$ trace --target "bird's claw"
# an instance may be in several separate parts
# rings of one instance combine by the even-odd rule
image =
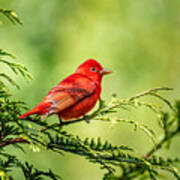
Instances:
[[[84,114],[83,118],[86,122],[87,123],[89,124],[90,122],[89,116],[85,115]]]
[[[64,124],[64,122],[63,122],[61,117],[59,116],[58,116],[60,124],[60,126]]]
[[[42,115],[41,120],[43,120],[50,115],[48,114],[50,113],[45,113],[47,114]]]

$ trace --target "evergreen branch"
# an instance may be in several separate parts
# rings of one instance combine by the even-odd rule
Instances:
[[[165,127],[164,125],[165,132],[164,136],[159,142],[156,146],[156,148],[152,148],[145,156],[145,158],[149,158],[152,155],[158,150],[161,149],[164,144],[169,141],[178,134],[180,133],[180,124],[179,126],[180,118],[180,109],[179,102],[176,102],[175,109],[176,107],[175,111],[175,115],[174,115],[177,120],[176,120],[178,123],[176,129],[171,130],[170,127],[172,126],[171,122],[169,125],[167,124],[168,120],[168,117],[166,113],[164,113],[165,118],[164,116],[163,120],[164,118]]]
[[[31,180],[37,180],[41,179],[42,176],[51,178],[52,180],[56,180],[61,179],[60,176],[59,176],[55,174],[50,170],[47,172],[42,171],[33,167],[33,165],[29,165],[28,161],[27,163],[26,161],[25,164],[20,163],[17,165],[21,168],[26,179]]]
[[[120,119],[115,119],[111,120],[110,118],[101,118],[101,117],[94,120],[99,120],[107,122],[112,122],[112,124],[118,123],[121,122],[134,125],[134,128],[135,132],[137,128],[138,128],[144,132],[151,140],[155,147],[156,145],[155,138],[154,140],[155,135],[154,131],[148,127],[149,126],[139,124],[138,122],[134,120]]]
[[[19,85],[12,79],[6,74],[4,73],[0,73],[0,76],[3,77],[7,80],[13,85],[17,87],[19,89],[20,89]]]
[[[4,9],[0,8],[0,13],[1,13],[5,16],[14,24],[18,23],[19,24],[24,24],[22,22],[18,17],[16,13],[12,10]]]
[[[114,121],[121,122],[121,119],[117,119],[115,120],[110,117],[109,118],[109,114],[116,113],[118,109],[124,106],[134,107],[139,106],[146,106],[151,109],[153,108],[155,113],[163,115],[162,111],[157,109],[157,107],[149,103],[139,101],[135,100],[119,100],[115,97],[108,103],[103,102],[105,101],[100,100],[99,104],[99,108],[93,113],[86,117],[81,118],[76,121],[66,122],[59,124],[56,123],[49,125],[48,121],[42,121],[40,118],[36,117],[35,118],[29,117],[19,122],[18,115],[20,113],[20,109],[25,108],[23,104],[19,102],[13,102],[6,100],[2,101],[4,104],[4,106],[0,107],[0,112],[7,112],[12,115],[13,119],[5,123],[5,130],[3,134],[0,146],[2,148],[12,144],[12,145],[16,145],[15,147],[24,149],[17,144],[30,144],[30,145],[34,151],[40,151],[39,147],[41,146],[57,153],[62,154],[62,152],[67,152],[82,156],[89,160],[90,162],[99,164],[101,168],[107,170],[105,177],[114,177],[115,167],[122,167],[125,162],[127,169],[123,170],[123,174],[120,178],[131,179],[142,174],[148,173],[148,176],[155,179],[158,173],[155,169],[156,166],[177,175],[171,166],[171,164],[167,164],[165,161],[161,164],[153,162],[150,158],[154,153],[157,149],[161,149],[163,144],[176,135],[176,132],[173,136],[172,134],[173,131],[170,126],[174,125],[167,115],[167,117],[161,116],[163,125],[162,128],[166,129],[165,135],[168,135],[162,144],[157,144],[157,148],[153,147],[152,151],[148,157],[139,158],[130,154],[129,154],[123,150],[131,150],[131,147],[123,146],[115,146],[107,141],[103,142],[99,137],[96,141],[94,138],[88,138],[82,139],[77,136],[70,134],[63,130],[65,126],[82,121],[97,120],[106,121],[114,124]],[[124,120],[122,120],[135,125],[135,128],[139,127],[149,135],[149,137],[153,136],[154,132],[150,129],[143,125],[139,125],[136,121]],[[19,130],[15,129],[8,125],[10,122],[15,124]],[[8,138],[8,134],[13,134],[16,138]],[[29,124],[32,123],[36,125],[35,128]],[[178,122],[172,117],[173,122]],[[176,111],[175,117],[179,116]],[[2,118],[6,121],[6,116]],[[135,97],[139,97],[139,95]],[[132,167],[129,169],[127,168]]]
[[[0,148],[2,148],[8,145],[10,145],[18,143],[29,143],[29,142],[21,137],[18,137],[16,138],[8,140],[10,141],[0,142]]]
[[[145,156],[145,159],[147,159],[154,154],[157,150],[161,149],[161,148],[167,141],[171,139],[179,133],[180,133],[179,129],[177,129],[171,133],[170,133],[166,136],[162,138],[164,139],[160,140],[160,141],[157,145],[156,143],[156,147],[152,148]]]
[[[32,79],[32,77],[28,72],[27,68],[24,66],[18,63],[11,62],[3,59],[0,59],[0,63],[1,62],[7,65],[8,65],[15,74],[18,74],[18,71],[24,78],[28,79]]]
[[[160,91],[165,91],[174,90],[172,88],[164,87],[158,87],[160,88],[155,88],[145,91],[134,96],[129,98],[129,101],[134,101],[132,100],[138,99],[144,96],[151,95],[153,92],[154,94]]]
[[[28,72],[27,68],[20,64],[8,61],[0,58],[0,62],[5,64],[10,67],[12,71],[16,74],[20,73],[26,80],[32,79],[32,77]],[[8,75],[4,73],[0,73],[0,77],[2,77],[9,81],[12,85],[16,86],[19,89],[20,88],[18,84]],[[1,54],[11,56],[12,58],[12,55],[4,51],[0,51]],[[6,87],[1,80],[0,82],[3,86],[1,87]]]
[[[165,126],[163,126],[165,133],[162,139],[157,143],[156,147],[154,147],[143,157],[153,165],[157,165],[159,166],[158,168],[168,171],[174,175],[178,180],[180,179],[180,176],[178,170],[173,167],[170,167],[172,163],[177,162],[175,163],[179,163],[179,160],[177,159],[174,160],[172,159],[163,160],[162,158],[159,160],[157,160],[157,157],[153,156],[156,151],[162,149],[164,144],[172,140],[173,137],[177,136],[177,133],[178,135],[180,131],[179,124],[177,123],[176,128],[173,127],[173,123],[170,122],[174,122],[179,122],[180,116],[180,109],[179,102],[176,102],[175,108],[175,112],[173,118],[172,116],[172,120],[168,120],[170,119],[168,115],[167,117],[167,113],[163,113],[163,119]],[[129,177],[136,177],[140,175],[141,168],[139,166],[135,165],[124,173],[119,179],[120,180],[132,179]],[[151,158],[152,155],[153,157]],[[141,173],[142,175],[142,172]]]
[[[150,95],[157,97],[166,103],[170,108],[170,110],[171,108],[174,112],[175,110],[171,103],[166,99],[159,95],[155,93],[151,93]],[[169,90],[171,90],[170,88]]]
[[[3,50],[4,49],[0,49],[0,56],[8,56],[14,59],[16,58],[14,55],[8,52]]]

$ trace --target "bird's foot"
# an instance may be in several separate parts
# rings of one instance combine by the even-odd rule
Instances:
[[[64,123],[61,118],[62,117],[58,116],[59,118],[60,126],[64,124]]]
[[[90,122],[89,116],[85,115],[84,114],[83,118],[86,122],[87,123],[89,124]]]
[[[50,113],[45,113],[47,114],[42,115],[41,120],[43,120],[50,115],[48,114]]]

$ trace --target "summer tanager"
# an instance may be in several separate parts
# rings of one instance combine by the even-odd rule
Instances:
[[[103,75],[111,73],[111,71],[102,67],[97,61],[93,59],[89,59],[80,65],[73,74],[69,76],[59,83],[57,86],[53,87],[40,103],[34,108],[28,112],[24,114],[19,117],[21,119],[33,114],[42,115],[42,120],[46,117],[54,114],[58,115],[59,119],[63,119],[63,121],[68,120],[76,119],[84,115],[92,109],[95,105],[97,101],[100,97],[101,91],[101,83]]]

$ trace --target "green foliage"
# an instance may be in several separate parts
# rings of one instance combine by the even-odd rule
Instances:
[[[50,170],[47,172],[41,171],[37,169],[34,168],[33,165],[29,165],[28,162],[25,162],[25,164],[19,164],[23,172],[26,179],[31,180],[38,180],[43,179],[42,176],[45,176],[50,178],[54,180],[56,180],[60,178],[60,177],[56,175]]]
[[[4,81],[0,78],[0,117],[1,121],[0,138],[0,179],[3,180],[7,179],[8,180],[15,179],[10,173],[16,168],[23,173],[25,179],[32,180],[30,179],[37,180],[47,177],[54,180],[61,178],[51,171],[42,171],[29,164],[28,162],[22,162],[14,156],[5,151],[7,147],[14,149],[17,148],[25,152],[25,145],[30,146],[33,151],[40,151],[42,147],[55,152],[61,156],[63,152],[67,152],[81,156],[85,158],[90,162],[99,165],[102,170],[106,171],[103,178],[107,180],[110,179],[128,180],[136,178],[156,180],[162,173],[160,170],[170,172],[176,179],[180,179],[180,175],[176,167],[180,160],[177,158],[171,158],[160,157],[155,154],[158,150],[165,148],[165,144],[171,145],[172,138],[178,135],[180,131],[180,101],[173,105],[166,99],[159,94],[160,91],[165,91],[172,90],[169,88],[157,88],[149,90],[127,99],[118,99],[115,94],[109,102],[107,102],[100,100],[99,107],[96,111],[87,117],[72,121],[60,124],[55,123],[50,125],[48,121],[43,121],[38,117],[28,117],[22,120],[19,119],[19,115],[27,108],[23,102],[13,100]],[[110,124],[117,123],[128,123],[133,125],[135,129],[139,128],[148,135],[153,142],[152,148],[147,153],[142,156],[137,156],[134,149],[125,145],[114,145],[100,137],[96,139],[88,137],[84,138],[71,134],[64,130],[65,127],[72,124],[87,120],[91,121],[106,122]],[[155,131],[143,124],[141,124],[134,120],[114,118],[119,110],[133,110],[134,108],[138,109],[145,107],[153,111],[159,120],[159,126],[163,132],[156,142],[154,137]],[[20,64],[6,60],[6,57],[15,58],[10,53],[0,49],[0,62],[9,67],[18,76],[19,74],[28,79],[32,76],[28,73],[26,68]],[[142,99],[146,96],[152,96],[157,98],[169,107],[169,110],[164,111],[156,105],[143,100]],[[0,9],[0,12],[6,16],[14,23],[22,23],[11,10],[4,10]],[[13,79],[8,74],[0,73],[1,77],[6,79],[13,85],[19,87]],[[121,170],[121,174],[117,174],[117,169]]]
[[[5,50],[0,49],[0,63],[2,63],[6,65],[7,65],[17,76],[19,72],[24,78],[28,79],[26,80],[31,79],[32,79],[32,76],[28,73],[27,68],[22,65],[18,63],[12,62],[9,61],[4,59],[3,57],[8,56],[14,59],[15,59],[15,56],[14,56],[8,52],[4,51]],[[4,73],[0,73],[0,77],[2,77],[6,79],[8,81],[13,85],[14,85],[18,88],[19,88],[18,84],[8,75]],[[2,84],[3,82],[1,81],[0,83]]]
[[[12,10],[6,9],[1,9],[0,7],[0,13],[7,17],[13,24],[18,24],[16,23],[21,24],[22,24],[22,22],[18,17],[16,13]]]
[[[115,114],[120,109],[145,106],[151,109],[156,109],[155,113],[159,116],[160,126],[164,131],[159,142],[155,142],[156,146],[153,146],[151,150],[141,158],[133,155],[134,151],[132,148],[124,145],[116,146],[113,145],[107,141],[103,141],[102,138],[95,139],[89,137],[82,139],[78,136],[70,134],[64,130],[65,126],[87,120],[88,119],[77,119],[79,120],[60,124],[49,124],[48,121],[43,121],[38,118],[33,118],[29,117],[23,120],[19,120],[18,116],[20,115],[25,106],[22,102],[16,101],[12,101],[10,96],[0,96],[1,102],[0,110],[1,126],[0,152],[1,156],[4,156],[4,148],[8,146],[13,146],[10,148],[18,148],[24,151],[23,144],[29,144],[33,151],[38,151],[43,147],[62,155],[63,152],[67,152],[79,155],[84,157],[91,162],[99,164],[101,168],[107,171],[103,179],[132,179],[136,177],[142,176],[153,179],[157,179],[160,169],[170,172],[178,179],[180,178],[179,173],[175,167],[179,160],[170,158],[158,157],[153,154],[158,150],[164,148],[164,143],[170,143],[173,137],[179,133],[180,126],[179,123],[179,111],[180,113],[179,103],[177,102],[175,107],[172,106],[174,110],[169,114],[164,112],[153,105],[149,106],[149,103],[138,100],[145,95],[141,94],[124,100],[119,100],[115,97],[108,103],[100,101],[99,109],[87,117],[92,121],[97,120],[101,122],[117,123],[122,121],[121,119],[115,119],[111,120],[112,113]],[[52,171],[47,172],[43,172],[37,169],[33,170],[33,166],[26,163],[24,164],[19,162],[16,158],[6,154],[7,161],[1,163],[1,167],[3,176],[17,166],[21,168],[26,179],[30,179],[30,177],[37,179],[42,175],[50,177],[52,179],[59,179]],[[122,120],[126,123],[132,123],[136,128],[142,126],[134,121],[126,120]],[[149,137],[153,136],[152,130],[145,126],[144,125],[144,130],[150,134]],[[120,175],[116,175],[116,168],[121,168],[122,174]],[[156,93],[161,90],[164,90],[168,88],[155,88]],[[151,90],[146,92],[146,95],[152,95],[148,93],[153,91]],[[155,97],[161,96],[159,95]]]

